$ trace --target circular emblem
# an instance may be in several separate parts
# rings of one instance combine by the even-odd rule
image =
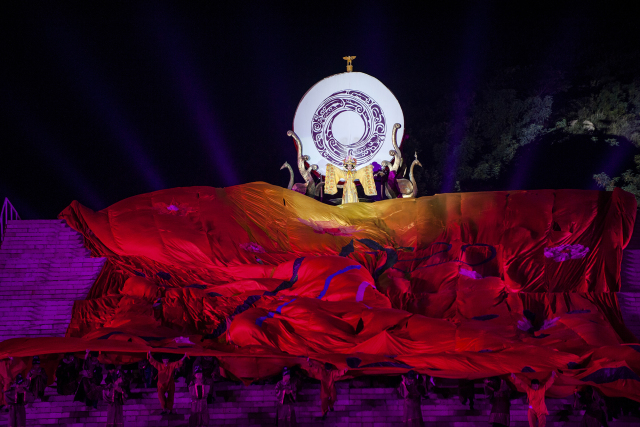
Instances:
[[[384,112],[375,100],[364,92],[347,89],[332,94],[320,104],[313,115],[311,125],[311,137],[319,154],[333,164],[341,164],[344,158],[349,154],[356,158],[359,164],[365,164],[375,156],[384,143],[386,134],[386,124]]]
[[[347,72],[328,77],[318,82],[307,91],[300,101],[294,117],[293,129],[302,143],[302,154],[309,157],[308,164],[318,166],[317,172],[325,176],[328,163],[342,168],[344,159],[350,154],[357,160],[358,169],[373,164],[391,160],[389,151],[394,149],[392,142],[393,126],[396,122],[402,126],[398,131],[398,144],[402,140],[404,120],[402,110],[397,100],[391,91],[377,79],[364,73],[356,72]]]

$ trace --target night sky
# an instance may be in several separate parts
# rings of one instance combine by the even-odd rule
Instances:
[[[284,161],[295,164],[295,149],[287,135],[299,100],[316,81],[345,70],[344,55],[357,55],[353,68],[378,78],[395,94],[403,108],[408,132],[419,123],[411,122],[452,92],[473,90],[493,69],[527,63],[548,64],[570,70],[574,65],[562,53],[588,50],[594,42],[609,42],[612,49],[639,42],[637,16],[609,3],[608,9],[582,2],[531,3],[525,10],[519,2],[340,2],[310,2],[303,7],[267,2],[241,7],[234,2],[211,2],[206,6],[174,2],[103,2],[99,8],[92,3],[22,2],[3,6],[0,21],[2,39],[0,187],[0,197],[8,196],[24,219],[53,218],[74,199],[97,211],[130,196],[165,188],[202,185],[220,187],[256,181],[287,185],[288,173],[278,170]],[[585,164],[598,164],[589,151],[570,161],[571,152],[547,164],[551,169],[572,163],[585,177],[556,184],[588,188],[593,172]],[[523,188],[548,187],[543,169],[535,168],[523,183]]]

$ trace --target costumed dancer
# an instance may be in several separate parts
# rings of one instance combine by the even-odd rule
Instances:
[[[108,405],[107,420],[106,427],[124,427],[123,405],[126,400],[127,395],[122,386],[123,384],[123,379],[119,372],[115,374],[115,381],[108,383],[103,391],[103,399]]]
[[[574,409],[579,410],[583,407],[585,407],[585,412],[581,422],[581,427],[608,427],[607,416],[607,408],[604,400],[596,388],[587,385],[581,392],[575,391]]]
[[[85,358],[82,371],[80,373],[80,379],[78,387],[75,394],[74,401],[81,401],[85,402],[86,406],[90,406],[96,409],[102,390],[100,385],[103,378],[102,367],[98,360],[98,352],[91,352],[87,349],[85,354]]]
[[[459,399],[462,405],[466,405],[468,401],[470,410],[474,410],[475,388],[475,383],[473,380],[463,379],[458,379]]]
[[[491,409],[489,421],[492,425],[492,427],[508,427],[510,423],[511,390],[505,380],[498,377],[496,377],[485,380],[485,393],[490,400],[491,405]]]
[[[15,383],[4,393],[6,401],[9,406],[9,417],[7,427],[22,427],[26,426],[26,405],[34,401],[33,395],[30,391],[21,374],[16,375]]]
[[[348,369],[338,370],[333,364],[329,363],[322,364],[314,360],[308,359],[308,366],[307,371],[310,376],[320,381],[321,383],[321,394],[320,392],[321,402],[322,418],[325,419],[329,410],[333,411],[334,404],[337,399],[337,393],[335,385],[335,382],[345,375]]]
[[[545,393],[551,386],[555,380],[557,375],[555,371],[553,371],[550,378],[541,386],[539,380],[535,379],[531,380],[531,385],[527,384],[522,381],[512,372],[511,377],[515,383],[521,386],[527,394],[529,404],[528,419],[530,427],[545,427],[546,423],[546,417],[549,413],[546,406],[545,399]]]
[[[359,202],[355,181],[359,180],[366,195],[373,196],[377,195],[376,187],[373,175],[373,165],[368,165],[356,171],[357,160],[353,156],[349,155],[343,161],[344,171],[329,163],[326,168],[325,188],[324,190],[326,194],[337,194],[337,185],[339,181],[344,180],[342,202],[342,204],[353,203]]]
[[[403,421],[405,426],[416,426],[423,427],[424,423],[421,408],[421,402],[422,394],[420,391],[420,385],[418,381],[419,374],[412,370],[402,376],[402,382],[398,388],[398,392],[404,401],[404,408]]]
[[[146,388],[154,388],[153,384],[154,380],[157,376],[157,370],[150,364],[148,360],[143,359],[138,362],[138,367],[140,375],[142,381],[142,385]]]
[[[26,365],[21,358],[16,358],[10,357],[6,359],[0,360],[0,408],[6,405],[5,396],[4,392],[8,390],[18,374],[22,372],[26,367]]]
[[[189,427],[194,427],[209,426],[209,414],[207,404],[207,398],[210,386],[206,385],[204,381],[202,367],[199,365],[195,365],[193,370],[194,372],[194,379],[189,386],[189,391],[191,399],[191,414],[189,420]]]
[[[147,357],[152,366],[158,370],[158,382],[157,384],[158,396],[162,409],[161,415],[169,414],[173,413],[173,408],[175,389],[174,373],[176,369],[180,367],[187,356],[187,353],[178,361],[170,363],[168,358],[163,358],[161,364],[151,357],[151,352],[148,352]]]
[[[58,394],[63,395],[68,395],[75,394],[78,387],[79,364],[76,358],[70,353],[66,353],[56,369],[56,381]]]
[[[40,362],[39,356],[33,356],[32,367],[28,374],[27,378],[29,382],[29,389],[32,394],[36,397],[42,400],[44,396],[46,385],[47,385],[48,377],[45,370],[41,367]]]
[[[277,408],[276,425],[280,427],[297,427],[294,404],[296,403],[297,391],[295,385],[291,380],[289,368],[285,367],[283,371],[283,379],[276,384],[275,389],[277,404]]]

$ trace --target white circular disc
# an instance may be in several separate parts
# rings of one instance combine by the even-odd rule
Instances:
[[[294,118],[293,129],[303,143],[303,154],[310,156],[309,164],[317,164],[319,173],[325,176],[327,162],[342,167],[342,161],[350,154],[357,159],[357,168],[376,162],[380,165],[383,160],[392,160],[389,151],[393,149],[392,140],[393,127],[396,122],[403,126],[397,132],[398,144],[402,141],[404,126],[404,118],[400,105],[392,92],[377,79],[364,73],[353,72],[334,75],[324,79],[317,83],[304,95],[299,104]]]

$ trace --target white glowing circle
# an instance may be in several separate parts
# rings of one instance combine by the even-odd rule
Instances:
[[[338,141],[344,145],[354,144],[362,138],[365,130],[365,123],[358,113],[350,111],[346,111],[341,113],[333,119],[332,130],[333,134]]]
[[[389,151],[394,149],[391,141],[394,124],[399,123],[402,127],[397,131],[398,144],[402,141],[404,126],[403,112],[398,101],[390,90],[377,79],[364,73],[352,72],[330,76],[316,83],[302,98],[295,113],[293,129],[302,142],[304,155],[310,156],[309,164],[317,164],[319,173],[326,175],[326,165],[330,163],[342,167],[341,160],[351,151],[358,161],[358,168],[374,163],[381,164],[383,160],[391,161]]]

